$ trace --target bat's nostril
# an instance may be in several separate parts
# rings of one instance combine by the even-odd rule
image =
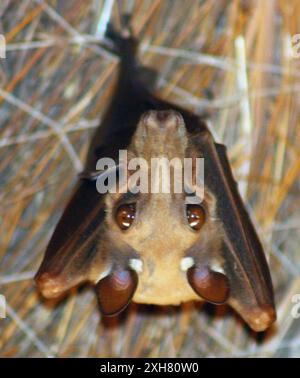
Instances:
[[[178,127],[181,122],[182,124],[182,118],[181,114],[175,111],[171,110],[168,110],[164,111],[157,111],[156,114],[156,119],[160,126],[164,126],[176,128]]]
[[[156,112],[156,117],[157,121],[161,122],[165,122],[172,118],[173,117],[172,115],[172,111],[160,111]]]
[[[149,121],[150,123],[152,118],[153,120],[153,115],[154,111],[148,111],[144,113],[141,118],[142,123],[145,123],[143,124],[148,125],[149,123]]]

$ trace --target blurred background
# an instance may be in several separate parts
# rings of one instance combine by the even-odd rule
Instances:
[[[121,0],[48,0],[0,0],[0,34],[5,37],[6,51],[0,60],[0,293],[6,297],[6,319],[0,319],[0,357],[293,357],[300,356],[300,318],[298,314],[296,294],[300,294],[300,147],[300,44],[300,34],[300,2],[296,0],[230,0]],[[157,70],[159,74],[155,90],[160,97],[207,116],[212,132],[217,140],[227,145],[235,176],[264,246],[271,270],[275,290],[278,319],[276,325],[264,333],[255,334],[229,307],[190,303],[177,307],[164,307],[131,305],[125,313],[115,319],[102,319],[98,311],[95,295],[91,288],[74,289],[62,301],[45,301],[38,295],[32,279],[40,263],[47,244],[84,162],[90,138],[101,119],[112,95],[119,59],[100,44],[108,21],[121,29],[120,15],[130,12],[134,34],[141,40],[139,55],[141,63]]]

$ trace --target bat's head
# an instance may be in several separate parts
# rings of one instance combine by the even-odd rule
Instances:
[[[187,116],[174,111],[147,111],[142,115],[126,152],[121,152],[117,171],[109,168],[97,175],[97,182],[90,180],[81,180],[56,229],[48,246],[45,257],[36,277],[37,284],[45,297],[54,297],[83,281],[89,281],[95,284],[101,311],[107,315],[113,315],[123,310],[132,299],[138,303],[169,305],[196,299],[202,299],[218,304],[227,302],[234,307],[254,330],[261,331],[268,327],[276,318],[274,307],[271,278],[261,245],[237,190],[223,146],[215,143],[205,127],[195,131],[187,127]]]
[[[221,251],[222,231],[219,221],[216,216],[215,199],[208,191],[204,192],[201,159],[189,137],[183,118],[177,111],[149,111],[142,116],[127,152],[126,172],[122,174],[128,178],[121,183],[120,175],[117,193],[108,193],[106,197],[106,214],[105,225],[113,258],[110,262],[110,278],[104,278],[106,295],[100,293],[100,298],[107,298],[101,302],[104,312],[114,312],[117,306],[106,299],[113,296],[114,286],[131,287],[131,292],[124,289],[124,301],[131,295],[136,302],[162,305],[177,304],[202,297],[216,303],[223,303],[229,295],[229,286],[227,278],[223,273]],[[103,287],[100,280],[99,291]],[[109,284],[112,290],[109,296]]]

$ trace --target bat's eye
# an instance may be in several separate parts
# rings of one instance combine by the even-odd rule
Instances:
[[[117,209],[116,214],[116,221],[118,225],[122,230],[126,230],[130,227],[133,222],[135,218],[135,205],[133,204],[124,204],[126,205],[122,205]]]
[[[186,210],[187,219],[189,224],[192,229],[199,231],[205,222],[205,212],[202,206],[198,205],[187,205]]]

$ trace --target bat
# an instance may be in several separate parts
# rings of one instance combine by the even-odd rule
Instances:
[[[194,300],[203,300],[216,304],[228,303],[254,331],[262,331],[269,327],[276,319],[272,281],[262,246],[241,198],[227,158],[226,147],[215,142],[204,120],[200,117],[180,107],[157,98],[145,81],[154,72],[137,64],[137,40],[129,33],[117,33],[111,29],[109,34],[120,57],[119,76],[114,95],[102,121],[91,141],[84,172],[80,176],[69,202],[52,236],[35,279],[38,288],[46,298],[58,297],[72,287],[86,282],[94,285],[101,312],[107,316],[113,316],[125,309],[131,300],[137,303],[164,305],[178,305],[183,302]],[[187,186],[189,191],[175,192],[173,183],[169,192],[142,192],[137,190],[141,177],[137,181],[133,181],[134,171],[119,161],[114,168],[96,165],[104,158],[116,162],[121,151],[126,151],[131,159],[140,158],[149,165],[153,158],[163,157],[181,162],[185,159],[192,161],[192,172]],[[203,158],[204,182],[197,182],[195,160]],[[101,193],[97,188],[99,182],[118,186],[118,191]],[[202,200],[195,203],[188,200],[198,188],[203,194]],[[154,175],[156,185],[161,183],[162,175]],[[131,178],[132,188],[136,190],[128,190]],[[176,169],[171,168],[172,178]],[[120,181],[125,174],[125,183]]]

